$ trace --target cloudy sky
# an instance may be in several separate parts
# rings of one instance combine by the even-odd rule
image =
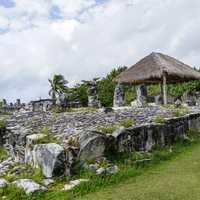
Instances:
[[[154,51],[161,52],[175,57],[193,66],[200,67],[200,0],[0,0],[0,99],[5,98],[12,102],[18,97],[25,101],[47,97],[49,88],[47,79],[56,73],[61,73],[69,80],[71,85],[83,79],[90,79],[96,76],[103,76],[113,68],[120,65],[125,65],[130,66],[146,55]]]

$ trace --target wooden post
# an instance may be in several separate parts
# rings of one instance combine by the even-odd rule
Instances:
[[[167,84],[166,75],[167,74],[163,73],[163,84],[162,82],[163,90],[163,97],[164,105],[168,104],[167,103]]]

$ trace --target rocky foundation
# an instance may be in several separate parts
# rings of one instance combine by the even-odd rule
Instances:
[[[26,113],[22,115],[18,115],[10,119],[7,131],[0,130],[1,135],[0,140],[2,143],[10,152],[12,160],[30,164],[34,167],[40,167],[42,170],[45,177],[49,178],[62,175],[69,176],[73,173],[74,164],[78,162],[82,163],[97,159],[105,156],[109,153],[144,151],[150,151],[155,145],[164,146],[173,144],[178,138],[187,138],[187,132],[191,129],[200,130],[200,112],[191,113],[181,117],[171,118],[166,119],[166,122],[162,124],[154,123],[149,119],[144,118],[145,114],[148,115],[148,108],[141,110],[120,110],[110,113],[97,112],[95,113],[66,113],[62,114],[55,119],[51,113],[47,114],[41,113]],[[103,122],[111,122],[110,123],[119,121],[128,117],[133,117],[133,114],[137,119],[136,124],[129,128],[120,128],[112,134],[107,134],[96,131],[97,126]],[[46,136],[37,131],[34,127],[40,128],[52,125],[52,133],[57,140],[57,142],[44,143],[40,144],[41,139]],[[61,135],[60,132],[63,125],[67,131],[71,129],[67,121],[71,117],[78,119],[74,122],[74,132]],[[155,108],[150,109],[152,115],[159,114],[159,115],[170,116],[167,110],[160,111]],[[82,116],[82,125],[79,120]],[[94,124],[89,120],[95,120]],[[65,114],[68,118],[64,118]],[[71,120],[71,126],[73,123]]]

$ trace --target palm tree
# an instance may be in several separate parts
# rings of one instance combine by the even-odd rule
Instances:
[[[68,81],[66,80],[65,79],[63,75],[54,75],[53,79],[51,81],[49,78],[49,82],[51,86],[51,88],[49,92],[49,94],[52,98],[54,101],[55,103],[56,99],[56,95],[60,96],[58,95],[65,93],[68,88],[67,85]]]

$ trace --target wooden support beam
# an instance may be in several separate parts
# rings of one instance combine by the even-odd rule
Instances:
[[[164,72],[163,77],[163,84],[162,82],[163,90],[163,97],[164,105],[168,104],[167,103],[167,84],[166,75]]]

